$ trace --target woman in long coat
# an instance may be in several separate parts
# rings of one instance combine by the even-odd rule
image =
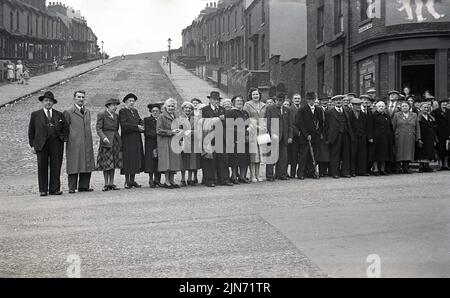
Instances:
[[[131,189],[132,187],[139,188],[142,186],[135,182],[135,175],[144,171],[144,152],[141,134],[144,132],[144,125],[143,121],[140,117],[138,112],[134,107],[137,96],[131,93],[126,95],[123,101],[126,106],[120,110],[119,115],[122,136],[123,152],[123,163],[122,174],[125,175],[125,189]]]
[[[436,160],[436,154],[435,147],[437,139],[435,118],[431,114],[431,102],[425,102],[420,104],[420,110],[419,121],[420,125],[421,137],[418,143],[418,147],[416,151],[416,161],[420,163],[419,172],[433,172],[430,166],[430,162]]]
[[[249,127],[246,122],[249,118],[249,114],[245,111],[243,109],[245,102],[241,96],[235,96],[232,100],[233,108],[226,113],[226,118],[235,121],[237,125],[226,128],[232,130],[226,134],[234,136],[234,145],[233,143],[234,152],[229,154],[229,164],[232,170],[231,182],[234,184],[242,183],[247,184],[251,182],[247,178],[247,173],[250,162],[249,147]],[[242,120],[243,126],[238,128],[238,120]]]
[[[118,132],[119,128],[119,116],[115,113],[120,102],[116,99],[110,99],[105,103],[106,110],[98,114],[97,119],[96,130],[100,140],[100,142],[97,159],[97,164],[96,171],[103,171],[105,184],[103,191],[116,190],[120,190],[114,183],[115,169],[120,169],[122,166],[122,154],[121,150],[122,146],[120,136]]]
[[[450,148],[447,148],[447,143],[450,142],[450,111],[448,105],[449,100],[441,100],[439,109],[437,109],[431,113],[436,121],[436,126],[438,143],[436,147],[438,155],[441,160],[441,170],[449,170],[449,164],[448,162],[450,154]]]
[[[265,117],[267,106],[262,101],[262,95],[260,91],[256,88],[250,88],[248,96],[248,100],[245,104],[243,110],[247,112],[251,120],[250,141],[249,139],[250,153],[250,179],[253,183],[262,181],[260,174],[261,154],[259,145],[257,143],[257,136],[266,132],[262,131],[266,125],[265,124]]]
[[[196,147],[198,144],[198,134],[194,133],[196,126],[195,122],[198,118],[195,117],[194,112],[194,105],[190,102],[184,102],[181,107],[181,115],[179,119],[183,121],[182,125],[190,129],[185,129],[185,134],[183,138],[183,142],[182,163],[182,172],[181,186],[184,187],[188,186],[193,186],[196,184],[194,181],[198,171],[201,167],[201,157],[198,148],[196,151]],[[188,172],[187,182],[186,180],[186,171]]]
[[[178,128],[173,130],[172,125],[177,117],[175,113],[177,104],[176,100],[172,99],[168,99],[164,105],[162,115],[158,118],[157,125],[157,131],[158,137],[157,141],[158,151],[158,172],[165,172],[165,182],[164,187],[169,189],[180,188],[180,185],[175,184],[174,179],[176,172],[180,171],[182,167],[182,160],[180,152],[174,151],[172,147],[172,141],[176,135],[180,134],[181,130]]]
[[[376,110],[372,116],[372,120],[374,135],[373,143],[369,147],[369,160],[373,162],[374,170],[374,175],[386,175],[385,168],[386,162],[392,162],[394,159],[394,143],[392,125],[391,120],[389,116],[386,112],[386,106],[384,102],[381,101],[376,104]]]
[[[145,173],[149,173],[149,184],[150,188],[162,187],[162,184],[160,182],[161,174],[158,170],[157,138],[157,120],[160,116],[162,104],[150,104],[147,106],[151,114],[150,116],[145,118],[144,121],[145,133],[144,131],[145,139]]]
[[[395,157],[399,167],[402,162],[402,169],[398,168],[397,172],[403,171],[406,174],[410,174],[409,165],[415,158],[415,151],[416,143],[420,138],[420,128],[417,114],[411,112],[411,108],[409,102],[403,102],[401,105],[401,111],[395,114],[392,120],[393,128],[395,136],[395,148],[396,152]]]

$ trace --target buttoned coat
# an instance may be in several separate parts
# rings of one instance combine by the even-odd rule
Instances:
[[[84,116],[75,106],[73,106],[64,112],[65,119],[69,128],[69,135],[66,147],[66,155],[67,165],[66,170],[68,174],[89,173],[95,171],[95,164],[92,133],[91,128],[91,114],[89,110],[85,108]]]
[[[172,116],[164,109],[162,114],[159,117],[157,121],[157,131],[158,165],[158,172],[174,171],[172,172],[180,171],[182,168],[182,159],[181,154],[173,152],[171,144],[173,139],[176,135],[171,131],[175,128],[172,128],[172,123],[177,119]]]
[[[142,119],[141,119],[137,110],[133,108],[124,108],[119,111],[119,117],[121,132],[123,155],[123,165],[122,174],[131,175],[140,173],[144,171],[144,152],[141,133],[138,126],[144,124]]]
[[[103,112],[98,114],[97,119],[96,129],[97,133],[100,138],[100,147],[112,148],[114,143],[118,141],[120,149],[122,145],[121,140],[118,130],[119,130],[119,118],[117,114],[113,113],[112,116],[106,111]],[[103,141],[106,137],[109,141],[109,143],[106,143]]]
[[[414,113],[409,113],[408,118],[406,118],[402,112],[399,112],[394,115],[392,122],[395,139],[395,155],[396,161],[413,161],[415,157],[415,153],[416,143],[420,138],[420,126],[418,120],[418,116]]]

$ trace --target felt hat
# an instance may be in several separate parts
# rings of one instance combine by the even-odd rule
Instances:
[[[395,94],[396,94],[400,96],[400,92],[399,92],[395,90],[392,90],[388,92],[388,95]]]
[[[105,104],[106,108],[108,105],[116,104],[114,105],[120,105],[120,101],[118,99],[112,98],[108,100]]]
[[[206,97],[209,99],[214,99],[221,100],[222,98],[220,97],[220,93],[216,91],[212,91],[209,96]]]
[[[55,105],[58,101],[55,98],[53,93],[49,91],[48,91],[44,93],[44,95],[39,97],[39,101],[41,101],[41,102],[46,98],[53,100],[53,101]]]
[[[313,92],[307,92],[305,98],[305,100],[315,100],[316,98],[316,94]]]
[[[345,96],[341,95],[336,95],[332,97],[331,100],[334,101],[338,100],[342,100]]]
[[[151,103],[147,105],[147,106],[150,111],[154,109],[154,108],[158,108],[161,109],[163,105],[163,103]]]
[[[128,99],[134,99],[136,101],[138,100],[137,96],[135,94],[131,93],[127,94],[123,99],[124,104]]]

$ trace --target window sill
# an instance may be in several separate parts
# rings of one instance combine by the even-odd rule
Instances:
[[[260,27],[264,27],[265,26],[265,22],[261,23]]]
[[[365,20],[359,22],[359,27],[366,25],[372,22],[372,19],[369,18]]]

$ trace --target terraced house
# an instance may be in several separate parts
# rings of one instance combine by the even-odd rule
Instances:
[[[47,7],[45,0],[0,0],[0,63],[0,68],[8,60],[14,63],[19,59],[30,65],[37,71],[44,69],[52,62],[55,57],[60,61],[75,59],[83,60],[98,57],[99,53],[96,36],[88,26],[86,21],[79,12],[75,12],[72,8],[67,7],[60,3],[50,2]],[[3,71],[0,71],[0,81],[3,77]]]

